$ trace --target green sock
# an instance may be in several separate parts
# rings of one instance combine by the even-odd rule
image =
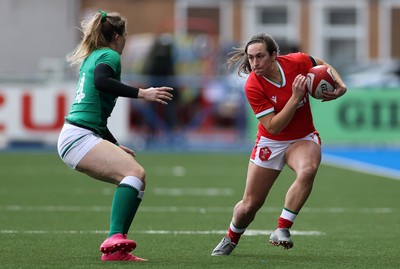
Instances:
[[[129,229],[131,223],[135,215],[140,203],[140,199],[137,198],[139,192],[134,188],[124,185],[119,185],[115,191],[113,200],[112,204],[110,222],[110,229],[109,236],[120,233],[124,234],[127,232],[126,227]],[[129,223],[129,225],[126,224]]]
[[[137,200],[137,206],[131,210],[129,217],[127,218],[124,225],[123,234],[128,234],[128,232],[135,216],[138,208],[142,200],[143,199],[136,198]]]

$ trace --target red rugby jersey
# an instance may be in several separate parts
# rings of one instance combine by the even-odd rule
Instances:
[[[249,103],[258,119],[272,112],[279,113],[292,95],[292,84],[295,78],[299,74],[306,75],[311,67],[313,67],[313,63],[309,55],[302,53],[293,53],[283,56],[277,56],[278,64],[282,77],[282,86],[266,79],[265,77],[256,75],[254,72],[251,72],[245,84],[245,92]],[[315,131],[309,100],[308,92],[306,92],[303,99],[299,103],[295,115],[286,127],[278,135],[271,135],[259,122],[257,136],[263,136],[273,140],[284,141],[301,138]]]

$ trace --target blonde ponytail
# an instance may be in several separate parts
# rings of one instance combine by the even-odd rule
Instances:
[[[125,32],[125,27],[126,21],[119,15],[121,14],[115,12],[107,14],[107,13],[103,11],[99,11],[89,20],[82,21],[80,30],[83,34],[82,40],[72,52],[66,56],[66,61],[70,63],[70,67],[79,64],[95,50],[101,48],[105,47],[109,47],[115,34],[123,35]]]

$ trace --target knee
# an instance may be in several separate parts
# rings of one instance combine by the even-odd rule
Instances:
[[[244,214],[247,215],[255,215],[262,206],[263,205],[263,201],[258,201],[252,200],[250,201],[243,201],[243,207],[242,209]]]
[[[140,191],[144,191],[146,187],[146,175],[145,171],[140,165],[136,166],[132,169],[129,170],[124,173],[122,181],[123,179],[130,178],[135,182],[132,186],[136,189]]]
[[[145,182],[146,178],[146,172],[142,166],[140,166],[136,168],[137,177],[144,182]]]
[[[318,170],[319,165],[316,165],[308,164],[297,171],[297,177],[303,179],[307,181],[313,181],[315,177]]]
[[[143,182],[144,183],[145,183],[146,177],[146,173],[143,167],[139,165],[133,165],[130,170],[126,173],[126,175],[133,176],[137,178]]]

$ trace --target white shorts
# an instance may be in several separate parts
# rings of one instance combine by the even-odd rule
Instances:
[[[98,136],[93,132],[89,130],[66,123],[65,123],[63,127],[59,136],[57,145],[58,153],[61,158],[67,165],[73,169],[75,169],[78,164],[87,153],[90,149],[103,140],[102,138]]]
[[[312,133],[300,139],[285,141],[281,141],[273,140],[266,138],[262,136],[257,138],[255,145],[251,154],[250,161],[257,165],[262,167],[281,171],[285,164],[285,155],[287,148],[295,142],[305,140],[313,141],[320,146],[321,142],[318,133]]]

